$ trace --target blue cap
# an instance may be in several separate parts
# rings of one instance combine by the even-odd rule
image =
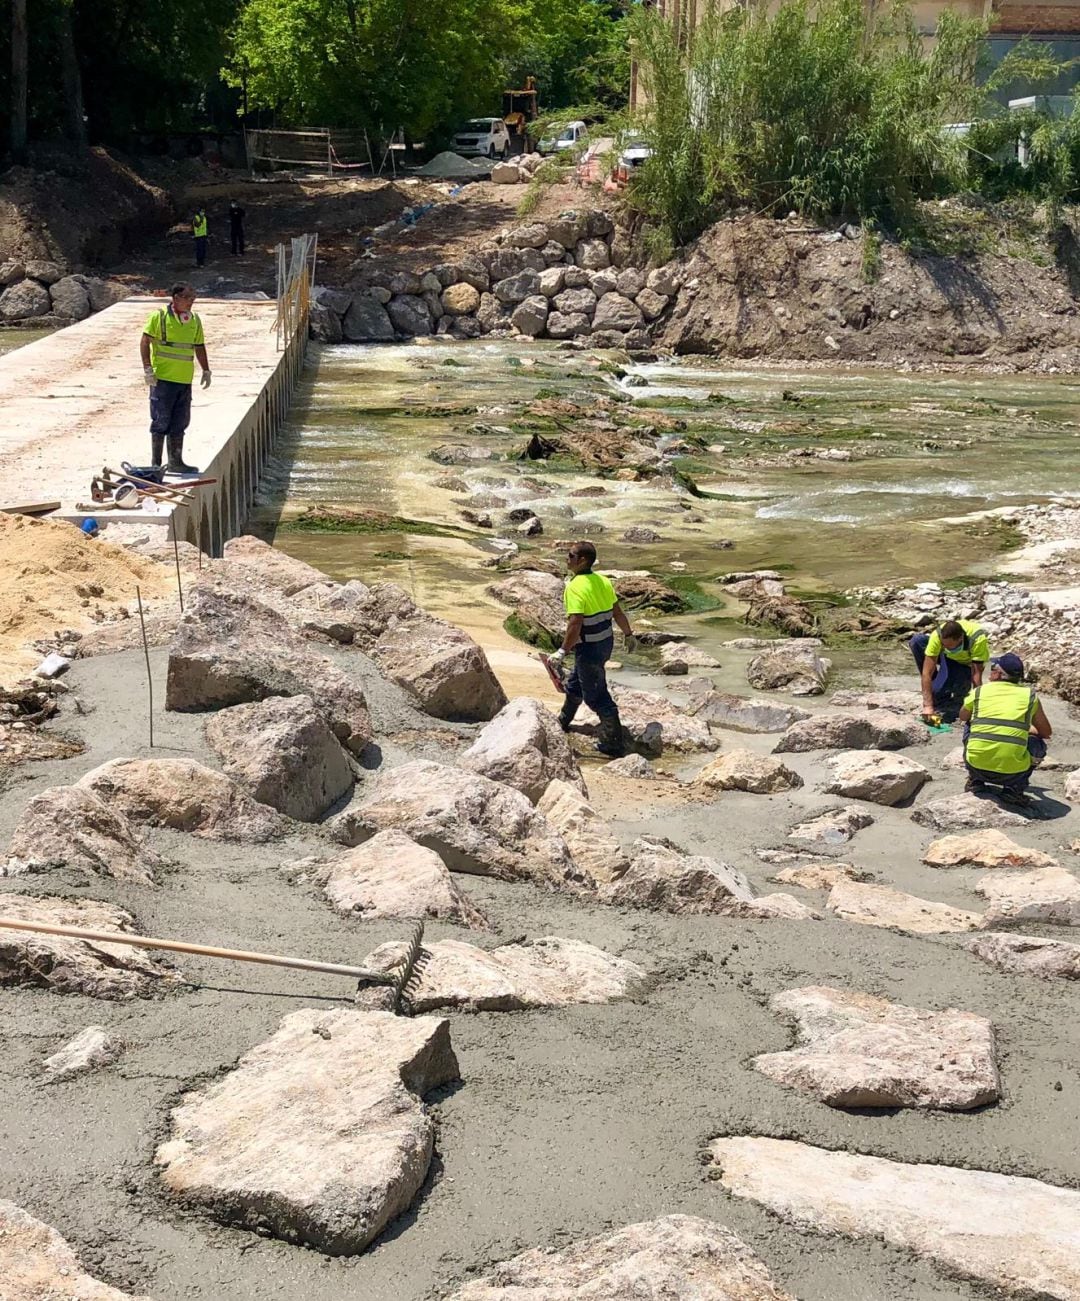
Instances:
[[[1022,659],[1014,653],[1007,653],[1001,656],[992,658],[991,665],[998,667],[1011,679],[1018,680],[1024,676],[1025,669]]]

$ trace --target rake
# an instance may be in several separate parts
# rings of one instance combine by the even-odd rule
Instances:
[[[423,952],[424,922],[418,920],[401,961],[385,971],[294,957],[194,944],[188,942],[12,918],[0,917],[0,928],[35,932],[87,941],[194,954],[200,956],[332,974],[357,979],[357,994],[370,985],[389,986],[393,991],[392,1009],[396,1014],[410,1015],[409,996],[419,982],[418,962]]]

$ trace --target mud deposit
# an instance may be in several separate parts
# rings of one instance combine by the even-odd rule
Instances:
[[[837,921],[749,921],[622,910],[470,875],[456,879],[493,922],[490,935],[431,921],[429,939],[465,938],[488,947],[524,935],[578,938],[645,966],[654,983],[637,1001],[545,1012],[448,1014],[463,1080],[428,1098],[437,1122],[434,1170],[414,1205],[360,1257],[336,1258],[212,1222],[165,1200],[150,1162],[178,1095],[213,1078],[271,1033],[286,1012],[349,1003],[348,980],[180,957],[175,964],[188,983],[153,1000],[112,1003],[21,988],[0,990],[0,1146],[4,1154],[4,1195],[62,1232],[97,1278],[160,1301],[237,1301],[256,1296],[325,1301],[415,1301],[443,1296],[491,1263],[533,1246],[557,1246],[628,1223],[679,1212],[714,1219],[736,1231],[770,1268],[777,1283],[805,1301],[973,1298],[987,1295],[901,1249],[796,1231],[711,1181],[702,1154],[716,1136],[767,1135],[904,1160],[958,1165],[1079,1185],[1080,1157],[1069,1137],[1080,1124],[1080,991],[1072,983],[1001,974],[960,947],[961,936],[920,937]],[[845,1113],[783,1088],[749,1067],[752,1056],[790,1047],[790,1031],[765,1005],[777,991],[810,984],[834,985],[929,1009],[960,1008],[992,1019],[1004,1089],[1001,1102],[977,1112]],[[356,963],[379,942],[404,937],[409,924],[341,919],[307,887],[289,883],[282,862],[330,848],[315,827],[275,845],[229,847],[166,831],[150,832],[151,845],[174,863],[156,888],[53,872],[3,880],[4,890],[102,899],[128,907],[142,932]],[[839,802],[821,793],[822,754],[785,755],[806,782],[799,791],[768,797],[728,792],[706,800],[668,782],[628,782],[585,764],[594,804],[626,843],[642,832],[669,836],[691,851],[723,857],[764,893],[773,872],[752,851],[781,844],[787,827]],[[0,799],[0,836],[7,837],[30,795],[117,756],[147,756],[141,658],[129,653],[75,664],[68,681],[94,713],[57,720],[87,741],[85,755],[31,767]],[[911,809],[868,806],[876,821],[835,854],[899,890],[976,910],[978,869],[933,870],[919,861],[934,833],[911,822]],[[336,657],[368,690],[382,765],[395,766],[412,756],[451,760],[474,729],[438,723],[417,712],[355,651]],[[91,1022],[103,1025],[128,1045],[116,1065],[57,1084],[43,1083],[42,1060]],[[1065,845],[1080,832],[1080,817],[1061,801],[1064,771],[1037,776],[1057,816],[1010,831],[1016,840],[1075,864]],[[200,715],[158,715],[156,755],[207,760]],[[935,776],[915,802],[960,792],[963,774],[939,766],[956,739],[941,735],[916,753]],[[1054,758],[1080,764],[1080,727],[1048,700],[1058,733]],[[770,750],[775,738],[722,733],[724,749]],[[825,894],[791,887],[792,892],[821,910]],[[163,696],[165,655],[156,652],[157,698]],[[704,757],[680,762],[684,777],[699,769]]]

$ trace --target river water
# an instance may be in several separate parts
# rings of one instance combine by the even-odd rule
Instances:
[[[661,577],[695,578],[708,599],[721,596],[712,579],[732,569],[779,568],[795,591],[822,594],[861,585],[994,573],[1002,567],[1000,527],[966,518],[994,508],[1035,502],[1078,491],[1075,470],[1080,443],[1080,388],[1068,379],[730,367],[697,361],[624,366],[622,376],[595,356],[517,340],[448,344],[432,340],[424,344],[326,347],[314,354],[275,459],[264,476],[256,519],[281,547],[339,578],[390,579],[406,586],[421,603],[471,629],[487,643],[506,644],[500,625],[507,611],[483,593],[493,576],[479,564],[496,550],[492,534],[548,556],[558,541],[575,536],[594,537],[606,569],[647,569]],[[638,411],[661,410],[709,443],[677,461],[706,496],[690,497],[667,477],[641,483],[606,480],[550,462],[516,461],[526,437],[508,427],[538,395],[561,395],[586,404],[612,394]],[[433,526],[466,529],[470,537],[427,536],[411,532],[339,533],[289,531],[298,514],[313,505],[380,511]],[[706,647],[732,635],[734,604],[674,622],[692,629]],[[473,494],[503,498],[491,534],[464,526],[460,511]],[[431,448],[448,442],[492,451],[494,459],[449,468],[430,459]],[[524,542],[503,519],[507,507],[533,506],[544,523],[544,536]],[[630,525],[646,525],[662,536],[659,543],[628,544],[620,536]],[[605,496],[584,498],[573,491],[603,482]],[[717,550],[719,539],[734,541],[733,550]]]

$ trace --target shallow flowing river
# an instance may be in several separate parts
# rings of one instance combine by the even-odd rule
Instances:
[[[392,579],[409,588],[421,603],[499,642],[505,610],[483,593],[493,574],[479,566],[503,537],[546,556],[562,538],[592,536],[606,569],[647,569],[661,577],[698,580],[707,599],[720,596],[710,580],[733,569],[778,568],[796,592],[824,594],[858,585],[988,574],[1000,569],[1008,531],[995,519],[963,520],[966,515],[1077,490],[1074,468],[1080,444],[1080,387],[1063,379],[725,367],[697,362],[610,367],[597,357],[519,341],[444,343],[334,347],[315,353],[278,452],[263,481],[256,518],[282,548],[341,578]],[[686,422],[686,433],[706,440],[675,461],[705,495],[692,498],[668,476],[625,483],[545,461],[518,461],[528,436],[509,427],[540,394],[587,403],[614,395],[641,416],[654,409]],[[339,533],[294,531],[297,515],[314,505],[372,510],[461,532],[456,538],[401,531]],[[737,634],[722,608],[664,624],[693,627],[704,645]],[[449,442],[492,452],[492,458],[448,467],[429,458],[432,448]],[[506,509],[533,506],[544,523],[544,536],[524,541],[504,519]],[[471,529],[459,513],[475,497],[478,510],[493,493],[507,504],[492,509],[493,531]],[[653,528],[663,541],[641,545],[620,541],[631,524]],[[603,497],[573,496],[575,490],[603,483]],[[719,539],[734,541],[733,550],[717,550]]]

